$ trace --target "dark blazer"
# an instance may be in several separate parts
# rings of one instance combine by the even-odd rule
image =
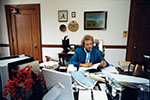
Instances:
[[[86,56],[86,52],[84,51],[84,47],[80,47],[76,49],[75,52],[75,53],[72,57],[69,62],[69,64],[73,64],[74,66],[79,67],[79,64],[84,63],[85,63]],[[98,63],[104,60],[105,61],[106,61],[107,65],[105,66],[109,66],[109,63],[105,60],[103,56],[101,51],[95,48],[92,48],[91,54],[90,57],[90,62],[93,64]]]

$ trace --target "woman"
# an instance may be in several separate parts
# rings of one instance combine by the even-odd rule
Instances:
[[[69,62],[69,64],[72,64],[77,67],[90,67],[94,64],[96,63],[100,63],[100,65],[98,66],[104,67],[109,66],[109,63],[103,58],[102,53],[101,51],[93,47],[94,41],[93,37],[90,35],[85,35],[82,40],[81,43],[82,47],[77,48],[75,51],[75,53],[72,57]]]

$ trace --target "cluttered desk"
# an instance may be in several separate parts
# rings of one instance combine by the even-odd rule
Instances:
[[[119,73],[116,69],[116,67],[111,66],[104,68],[100,70],[96,70],[97,68],[95,67],[96,65],[92,67],[87,69],[86,68],[82,68],[78,70],[80,71],[66,71],[69,73],[65,73],[69,78],[67,82],[66,78],[63,78],[62,76],[64,72],[58,72],[62,75],[60,77],[58,74],[57,78],[61,77],[61,81],[55,82],[57,83],[53,84],[53,88],[52,88],[54,93],[57,94],[54,100],[60,100],[60,99],[57,99],[61,97],[61,99],[62,100],[100,100],[98,99],[104,100],[149,100],[150,98],[150,83],[149,79],[138,77],[125,75],[119,74]],[[61,95],[65,95],[62,93],[67,93],[68,97],[70,97],[70,99],[67,99],[63,96]],[[66,91],[67,92],[62,91],[66,89],[68,89],[69,93]],[[75,97],[76,98],[72,98],[73,92]],[[46,78],[46,80],[51,81],[53,80],[50,80]],[[43,76],[45,77],[49,76],[47,75]],[[55,87],[59,87],[59,85],[61,89]],[[72,79],[72,82],[70,82],[71,80],[69,79]],[[72,69],[70,68],[68,67],[68,69]],[[65,82],[64,84],[64,80],[66,80]],[[48,81],[47,85],[48,87],[48,83],[49,83]],[[43,100],[47,100],[49,99],[45,99]],[[69,86],[69,90],[68,87],[68,85]],[[52,93],[53,94],[51,91],[50,94]],[[67,86],[65,85],[68,84]],[[71,86],[72,84],[72,87],[70,87]]]

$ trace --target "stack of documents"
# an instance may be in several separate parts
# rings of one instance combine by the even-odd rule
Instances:
[[[49,62],[44,62],[39,65],[42,67],[46,67],[44,68],[52,69],[50,68],[55,69],[59,67],[59,66],[58,62],[54,61],[47,61]]]
[[[118,83],[124,85],[128,85],[126,86],[131,85],[144,85],[148,86],[150,84],[148,79],[144,78],[137,77],[133,76],[124,75],[118,74],[104,73],[106,77],[110,78],[113,82]]]
[[[127,71],[128,71],[128,66],[130,69],[129,70],[131,72],[132,72],[134,68],[134,65],[132,64],[131,63],[130,68],[129,65],[131,62],[129,61],[120,61],[119,63],[119,67],[126,72]]]

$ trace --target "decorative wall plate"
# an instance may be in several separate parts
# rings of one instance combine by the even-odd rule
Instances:
[[[78,21],[71,21],[68,26],[69,30],[72,32],[76,32],[78,30],[79,26],[80,25],[76,22]]]
[[[61,32],[65,32],[66,30],[66,25],[62,24],[63,25],[59,25],[61,26],[59,27]]]

